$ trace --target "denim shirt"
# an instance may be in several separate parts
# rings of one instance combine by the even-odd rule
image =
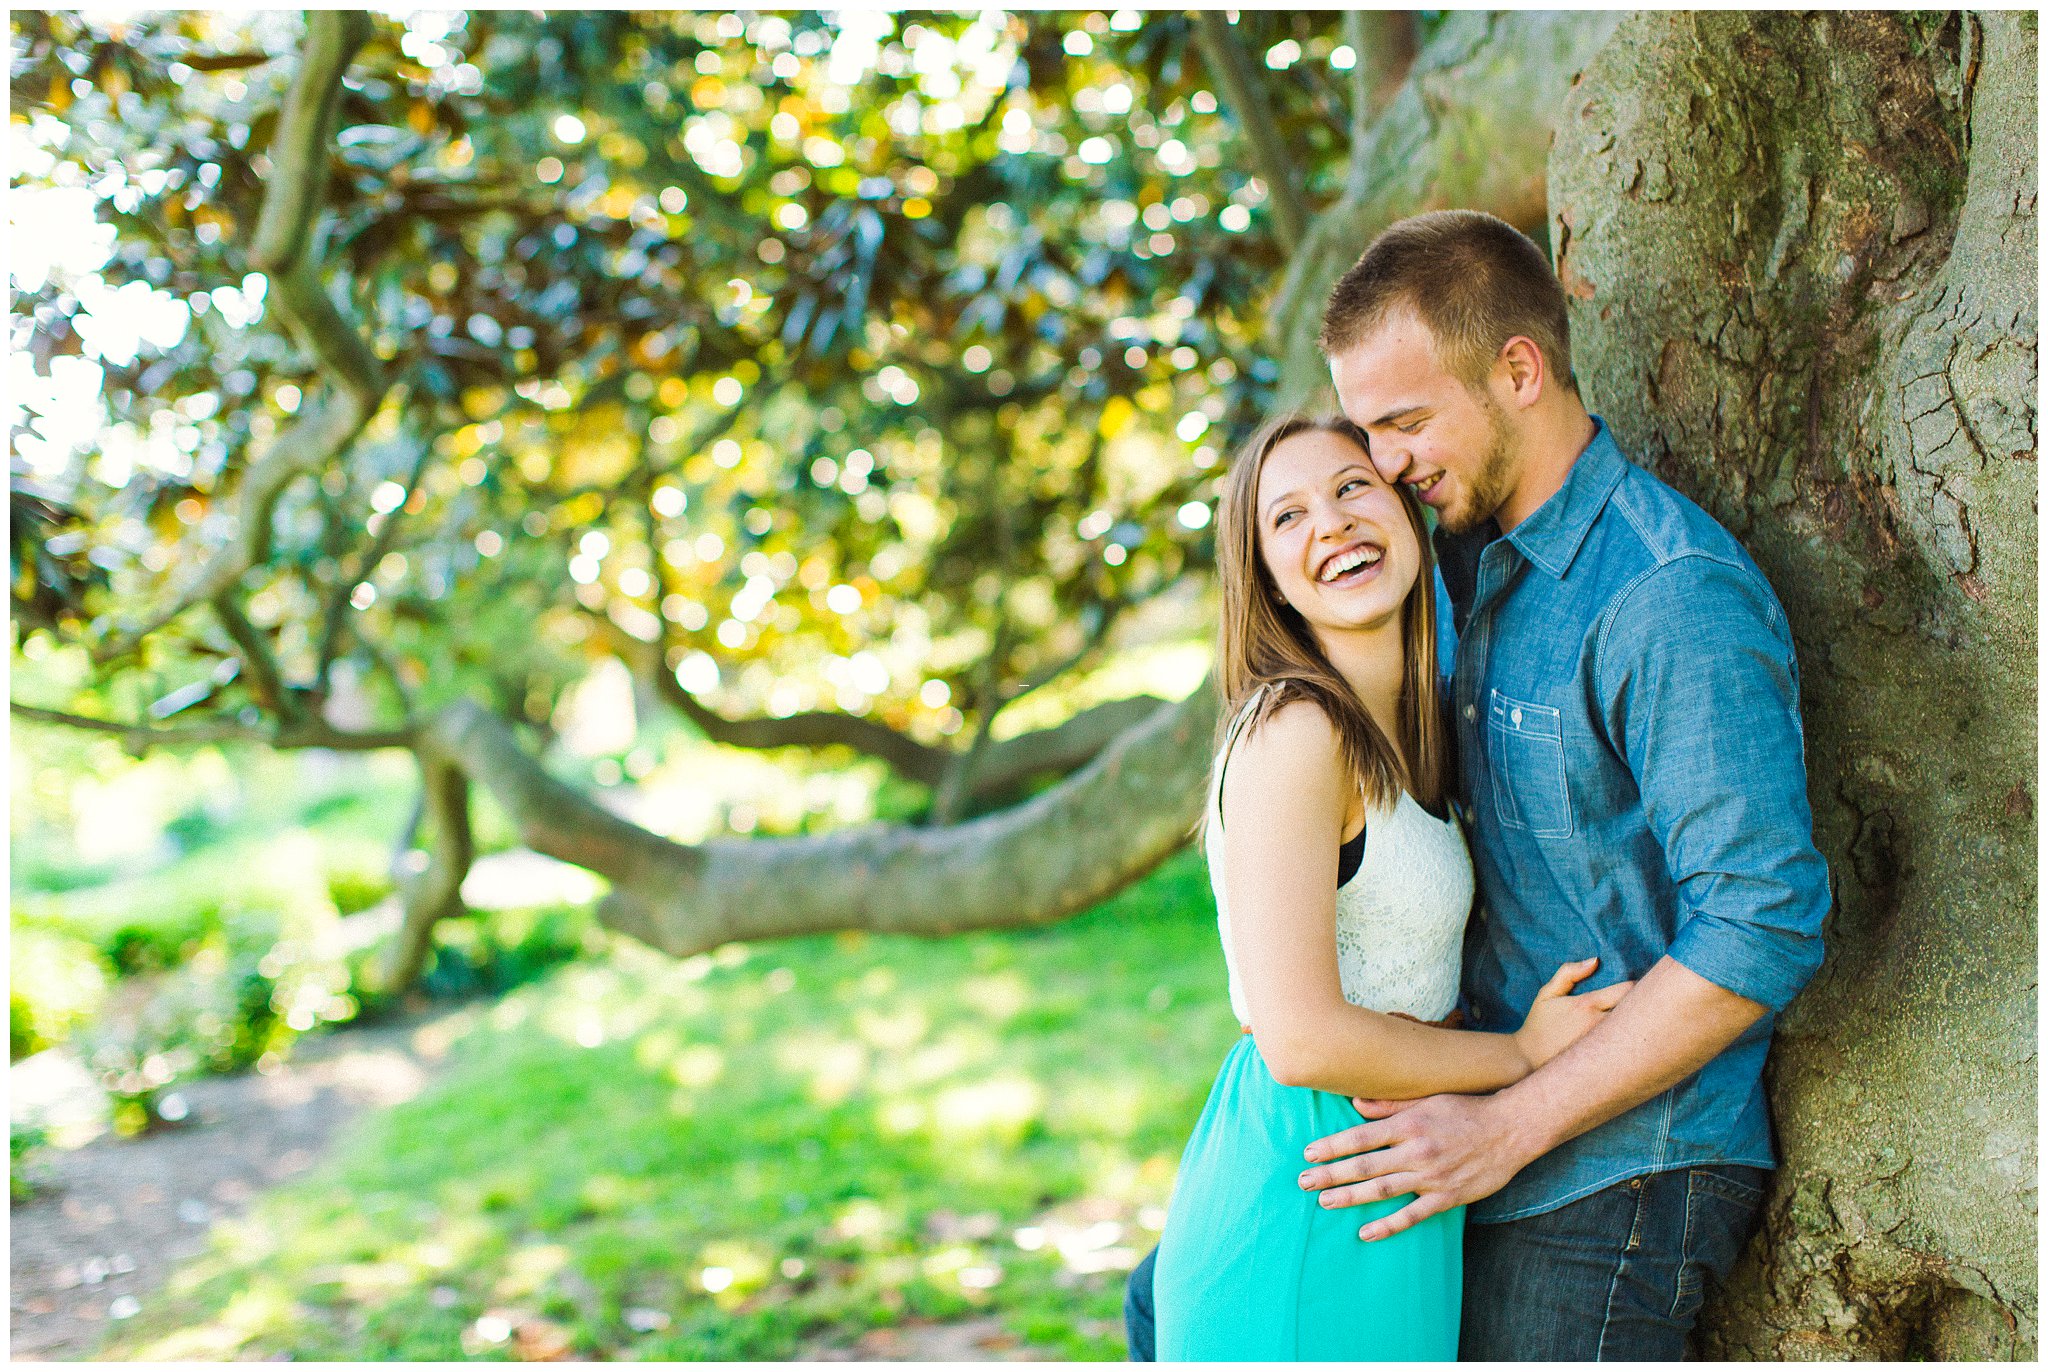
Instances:
[[[1696,1164],[1774,1165],[1762,1072],[1774,1020],[1819,966],[1830,895],[1825,863],[1813,844],[1797,698],[1797,664],[1785,614],[1766,580],[1734,538],[1696,505],[1624,458],[1602,421],[1560,490],[1505,538],[1491,524],[1466,535],[1436,537],[1457,640],[1448,700],[1481,903],[1466,932],[1464,1001],[1475,1028],[1515,1029],[1541,986],[1563,962],[1598,954],[1602,964],[1580,991],[1643,975],[1663,956],[1770,1010],[1692,1077],[1535,1160],[1498,1193],[1469,1207],[1473,1221],[1499,1222],[1547,1211],[1630,1177]]]

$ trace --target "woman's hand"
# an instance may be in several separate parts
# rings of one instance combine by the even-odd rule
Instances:
[[[1572,988],[1595,971],[1600,960],[1596,957],[1563,964],[1537,994],[1523,1025],[1512,1036],[1518,1049],[1534,1071],[1590,1031],[1634,987],[1634,981],[1625,981],[1580,995],[1572,995]]]

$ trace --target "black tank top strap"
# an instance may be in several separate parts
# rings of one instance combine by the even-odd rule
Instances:
[[[1366,840],[1367,828],[1362,826],[1358,834],[1341,844],[1338,859],[1338,886],[1342,887],[1356,875],[1362,861]]]

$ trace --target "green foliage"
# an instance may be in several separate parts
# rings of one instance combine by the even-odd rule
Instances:
[[[16,1060],[66,1039],[95,1013],[106,997],[107,969],[96,949],[89,942],[47,929],[15,927],[12,936],[10,958],[10,1060]]]
[[[34,1197],[38,1191],[44,1151],[48,1142],[48,1132],[41,1127],[21,1125],[10,1121],[10,1199],[16,1205]]]
[[[428,995],[455,1000],[477,994],[498,995],[531,981],[559,964],[603,947],[603,937],[589,908],[552,906],[495,913],[490,920],[464,919],[443,921],[435,930],[435,949],[419,984]]]
[[[338,914],[346,916],[370,909],[392,895],[395,890],[389,872],[383,864],[372,866],[352,866],[337,864],[326,871],[326,887],[329,898]]]
[[[1284,269],[1235,121],[1209,88],[1185,15],[1113,25],[1104,14],[868,15],[478,12],[382,18],[353,66],[327,180],[333,289],[396,380],[395,398],[346,460],[284,494],[272,559],[237,592],[287,678],[323,698],[350,691],[380,718],[466,693],[541,727],[593,660],[635,637],[730,711],[847,710],[936,740],[1093,646],[1119,616],[1211,562],[1205,506],[1225,447],[1257,417],[1274,372],[1257,348],[1263,304]],[[48,415],[32,413],[15,487],[18,621],[31,649],[99,640],[204,553],[250,464],[323,384],[317,369],[262,317],[265,288],[244,257],[276,151],[269,143],[302,36],[294,16],[21,14],[14,94],[35,152],[21,173],[30,189],[88,186],[114,242],[92,288],[61,273],[17,293],[15,314],[39,373],[80,360],[98,369],[111,427],[95,453],[50,448]],[[262,718],[265,710],[218,623],[197,611],[153,638],[151,654],[107,665],[71,704],[134,718]],[[1244,14],[1238,31],[1285,76],[1268,92],[1312,195],[1330,194],[1346,117],[1336,14]],[[91,315],[97,286],[138,290],[181,319],[178,341],[117,349]],[[214,820],[198,806],[173,827],[195,844]]]
[[[1223,1002],[1212,910],[1200,859],[1186,853],[1114,901],[1056,929],[935,941],[853,936],[810,939],[669,962],[625,944],[608,960],[576,962],[486,1008],[463,1013],[445,1073],[420,1097],[377,1118],[316,1174],[268,1197],[101,1352],[116,1357],[435,1359],[510,1355],[558,1341],[577,1357],[775,1359],[850,1344],[868,1329],[994,1313],[1021,1345],[1046,1358],[1118,1358],[1122,1270],[1151,1244],[1180,1148],[1235,1027]]]

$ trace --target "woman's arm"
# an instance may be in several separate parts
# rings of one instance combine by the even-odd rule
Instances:
[[[1591,963],[1570,964],[1554,978],[1524,1034],[1487,1033],[1436,1028],[1351,1005],[1342,996],[1335,941],[1336,866],[1344,812],[1353,784],[1342,767],[1336,732],[1320,709],[1308,701],[1285,704],[1239,740],[1226,766],[1222,796],[1225,892],[1231,915],[1232,948],[1260,1054],[1276,1081],[1352,1096],[1401,1099],[1440,1093],[1485,1093],[1513,1084],[1581,1033],[1628,988],[1626,983],[1578,998],[1567,995],[1570,985],[1592,971]]]

